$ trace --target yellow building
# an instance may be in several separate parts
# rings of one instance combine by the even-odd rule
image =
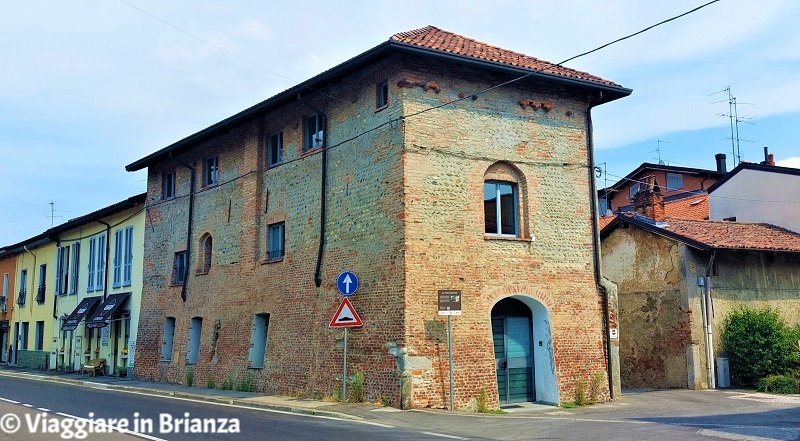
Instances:
[[[11,362],[18,366],[77,371],[90,359],[106,359],[106,373],[124,375],[132,368],[142,287],[144,212],[145,194],[140,194],[94,212],[69,221],[25,242],[6,248],[7,252],[17,252],[18,283],[21,288],[27,280],[27,293],[36,293],[37,297],[18,295],[12,335],[16,336],[16,346],[12,348]]]
[[[4,249],[0,249],[0,274],[2,286],[2,291],[0,291],[0,364],[4,364],[8,363],[12,338],[10,331],[10,326],[15,296],[16,256],[6,253]]]

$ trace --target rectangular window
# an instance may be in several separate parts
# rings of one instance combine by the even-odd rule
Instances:
[[[639,183],[633,183],[630,188],[629,191],[629,198],[632,199],[634,198],[639,189]]]
[[[105,234],[98,236],[97,256],[96,273],[96,277],[95,290],[102,290],[104,286],[105,280],[106,247],[106,235]]]
[[[127,226],[124,231],[124,245],[123,268],[123,280],[122,282],[123,286],[131,286],[132,272],[133,248],[133,226]]]
[[[282,222],[274,224],[268,226],[268,260],[279,260],[283,258],[285,253],[285,224]]]
[[[683,188],[683,175],[674,173],[667,173],[666,176],[667,183],[666,187],[667,187],[666,191],[679,190]]]
[[[187,357],[186,364],[197,364],[199,356],[201,332],[202,328],[202,317],[192,317],[190,323],[187,344]]]
[[[282,163],[283,159],[283,132],[278,132],[278,133],[271,135],[269,141],[267,159],[267,166],[272,167]]]
[[[607,215],[607,211],[611,210],[610,209],[610,202],[612,201],[605,199],[599,199],[599,214],[601,217]]]
[[[9,282],[9,274],[4,272],[3,279],[2,297],[6,297],[8,296]]]
[[[57,249],[55,279],[55,296],[68,294],[69,280],[69,268],[70,246],[57,247]]]
[[[185,281],[187,265],[187,251],[176,252],[175,255],[173,269],[173,284],[180,285],[184,283]]]
[[[376,91],[376,108],[381,109],[389,105],[389,94],[388,81],[383,82],[378,84]]]
[[[162,352],[161,357],[162,361],[171,361],[173,356],[173,348],[175,325],[176,319],[173,317],[167,317],[165,321],[164,332],[164,336],[162,348]]]
[[[484,183],[484,196],[485,230],[486,234],[510,236],[518,236],[519,232],[518,225],[516,184],[505,182],[493,182],[489,181]]]
[[[19,292],[17,298],[17,304],[22,307],[26,304],[27,284],[27,270],[25,269],[20,271],[19,286]]]
[[[162,175],[162,198],[163,200],[175,198],[175,172],[169,172]]]
[[[324,117],[320,114],[316,114],[305,118],[304,151],[308,151],[317,148],[322,147],[324,142]]]
[[[78,290],[79,265],[80,249],[80,243],[75,242],[72,246],[72,261],[70,270],[69,283],[69,294],[76,294]]]
[[[123,230],[119,229],[115,231],[113,274],[113,280],[112,287],[117,288],[121,286],[122,273],[123,255]]]
[[[89,241],[89,246],[87,274],[87,292],[90,292],[94,291],[95,277],[95,262],[97,250],[97,238],[91,238]]]
[[[0,297],[0,313],[7,313],[7,300],[9,285],[9,274],[5,273],[3,276],[3,284],[2,297]],[[0,351],[5,348],[0,347]]]
[[[20,336],[21,342],[21,349],[23,350],[27,350],[28,348],[29,326],[29,322],[23,322],[22,325],[22,331]]]
[[[252,330],[250,349],[249,354],[248,367],[253,368],[263,368],[266,350],[269,321],[269,314],[265,313],[255,315]]]
[[[204,167],[204,186],[208,187],[209,186],[217,185],[219,182],[219,161],[218,157],[213,157],[205,160]]]
[[[43,351],[44,341],[44,321],[37,321],[35,331],[35,345],[34,350],[39,351]]]
[[[36,299],[39,304],[44,304],[46,297],[45,298],[46,286],[46,264],[42,264],[39,268],[39,285],[37,289],[37,295]]]

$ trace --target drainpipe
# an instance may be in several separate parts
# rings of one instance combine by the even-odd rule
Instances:
[[[714,360],[713,353],[713,335],[712,328],[713,308],[711,294],[711,277],[713,270],[713,266],[715,259],[716,250],[712,250],[708,266],[706,271],[704,287],[704,300],[705,310],[704,312],[706,332],[706,348],[708,385],[710,389],[716,389]]]
[[[31,278],[31,287],[35,286],[36,275],[37,261],[37,255],[27,248],[27,245],[24,245],[23,248],[26,252],[30,253],[34,258],[33,270],[33,274]],[[33,294],[33,288],[30,293]],[[26,302],[28,302],[28,300],[26,297]]]
[[[192,239],[192,226],[194,206],[193,202],[194,196],[194,189],[196,178],[196,172],[195,168],[179,159],[173,157],[172,152],[170,152],[169,157],[176,161],[180,165],[190,170],[189,210],[188,215],[186,246],[186,264],[184,270],[183,284],[181,290],[181,298],[185,303],[187,299],[187,290],[189,271],[191,259],[190,255]]]
[[[323,257],[325,238],[326,210],[327,169],[327,158],[328,118],[325,113],[308,103],[302,100],[298,93],[298,100],[304,105],[314,110],[317,114],[322,116],[324,122],[323,127],[322,151],[321,190],[320,219],[320,232],[317,261],[314,276],[315,286],[320,287],[322,283],[321,274],[321,268]]]
[[[103,301],[105,301],[107,297],[108,285],[108,277],[110,253],[110,239],[111,225],[99,219],[96,219],[97,222],[102,224],[106,226],[105,255],[105,261],[103,279],[104,279],[103,290]]]
[[[593,106],[591,95],[587,107],[587,148],[589,165],[588,170],[590,185],[590,202],[592,226],[593,252],[593,257],[595,280],[597,286],[603,295],[604,305],[604,337],[607,361],[607,372],[609,392],[610,399],[614,399],[614,388],[610,334],[610,304],[608,291],[602,283],[601,262],[598,218],[597,195],[595,176],[595,164],[593,150],[593,128],[591,112]],[[596,101],[602,100],[602,91],[600,91]]]
[[[57,303],[59,295],[60,289],[60,284],[64,282],[61,280],[61,276],[59,273],[58,277],[59,281],[59,286],[54,286],[54,294],[55,292],[54,298],[53,317],[57,322]],[[60,268],[61,263],[63,262],[63,254],[64,250],[62,250],[61,258],[61,262],[57,262],[56,267],[54,269],[58,270],[59,268],[63,271],[63,268]],[[56,239],[56,243],[58,249],[60,246],[60,240]],[[45,303],[46,301],[46,288],[45,290]],[[69,273],[69,269],[67,269],[66,273]],[[59,256],[57,252],[57,259]],[[46,279],[45,282],[46,285]]]

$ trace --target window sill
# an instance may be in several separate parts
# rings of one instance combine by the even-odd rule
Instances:
[[[206,271],[196,271],[195,274],[197,276],[206,275],[210,272]]]
[[[269,264],[278,263],[283,261],[284,259],[283,257],[279,259],[274,259],[268,260],[270,259],[264,259],[260,262],[262,265]]]
[[[263,366],[257,366],[259,367],[252,366],[248,366],[247,369],[250,370],[256,370],[260,371],[263,370]]]
[[[529,239],[512,236],[490,235],[484,235],[484,240],[498,240],[502,241],[521,242],[530,243],[531,241]]]
[[[173,282],[169,284],[171,285],[169,286],[174,287],[180,287],[184,285],[184,283],[182,282]]]
[[[375,109],[374,113],[378,113],[388,108],[389,106],[388,102],[387,104],[382,106]]]
[[[196,366],[197,364],[197,362],[188,362],[188,361],[184,364],[187,366]]]
[[[202,190],[206,190],[214,188],[219,186],[219,182],[214,182],[216,183],[209,184],[205,184],[202,186]]]
[[[317,153],[322,150],[322,146],[318,147],[315,147],[311,149],[305,150],[304,149],[301,153],[301,157],[308,155]]]
[[[172,359],[161,359],[160,362],[163,363],[171,363],[172,361]]]

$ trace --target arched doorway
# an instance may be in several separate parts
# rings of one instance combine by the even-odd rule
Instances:
[[[491,315],[499,399],[501,404],[536,401],[533,369],[534,365],[532,312],[530,308],[522,302],[514,298],[506,298],[497,303],[492,310]]]

